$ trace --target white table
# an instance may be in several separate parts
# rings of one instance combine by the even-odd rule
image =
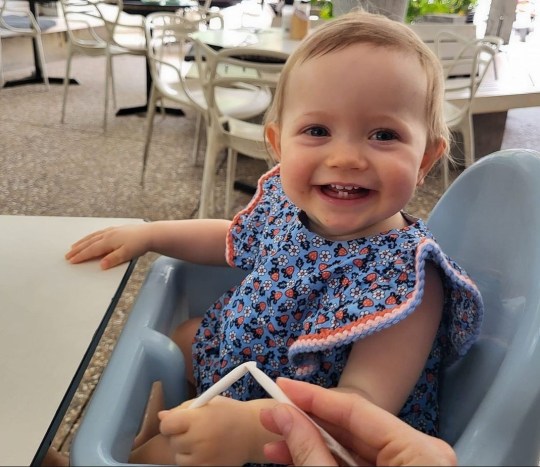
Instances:
[[[199,31],[193,34],[198,39],[208,44],[223,48],[242,47],[253,47],[261,49],[288,53],[292,53],[299,45],[301,41],[290,39],[287,34],[280,28],[269,28],[254,32],[248,29],[210,29],[203,31]]]
[[[10,216],[0,216],[0,436],[1,442],[0,465],[27,465],[40,461],[52,440],[131,271],[134,262],[105,271],[100,270],[98,260],[72,266],[63,257],[71,244],[90,232],[112,225],[143,222],[136,219]]]

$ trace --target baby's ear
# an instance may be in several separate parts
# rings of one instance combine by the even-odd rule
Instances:
[[[427,145],[423,157],[421,164],[419,168],[417,179],[417,186],[422,185],[425,177],[430,171],[436,162],[444,155],[446,148],[446,141],[442,138],[432,143]]]
[[[265,137],[271,148],[273,157],[278,161],[280,161],[281,157],[280,131],[279,125],[274,122],[268,122],[265,127]]]

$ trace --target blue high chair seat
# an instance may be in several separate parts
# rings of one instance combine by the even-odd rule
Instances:
[[[485,317],[480,337],[467,356],[445,372],[441,397],[441,435],[455,447],[460,465],[538,465],[540,444],[540,248],[538,237],[540,230],[540,153],[526,150],[505,150],[483,158],[467,169],[452,185],[433,210],[428,223],[444,250],[468,271],[481,290],[485,304]],[[188,317],[201,314],[222,293],[240,281],[245,273],[236,269],[200,266],[162,257],[155,262],[142,288],[115,349],[91,400],[71,448],[71,465],[126,465],[134,438],[139,429],[152,384],[162,380],[168,408],[186,399],[183,359],[180,351],[168,337],[177,324]]]

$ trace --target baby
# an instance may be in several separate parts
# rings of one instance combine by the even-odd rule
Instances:
[[[360,395],[427,434],[437,434],[439,376],[442,368],[466,353],[478,334],[483,306],[479,292],[467,274],[444,254],[424,223],[402,211],[433,166],[448,150],[448,131],[443,118],[443,77],[438,59],[407,26],[376,15],[354,11],[329,22],[314,31],[286,61],[266,123],[266,137],[278,165],[262,177],[252,202],[231,221],[218,219],[167,221],[109,229],[90,235],[73,246],[67,257],[73,264],[101,256],[104,269],[150,251],[198,263],[240,267],[249,272],[244,281],[217,301],[203,316],[180,325],[173,337],[186,357],[189,379],[199,394],[244,361],[255,361],[270,378],[284,376]],[[132,462],[230,465],[266,462],[263,445],[279,438],[261,425],[259,411],[275,404],[255,382],[246,377],[206,406],[192,410],[177,409],[160,413],[161,431],[133,450]]]

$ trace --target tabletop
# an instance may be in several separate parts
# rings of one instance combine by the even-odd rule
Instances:
[[[273,28],[275,27],[258,30],[254,29],[210,29],[196,32],[193,35],[200,40],[208,44],[223,48],[240,47],[245,46],[268,50],[283,52],[290,54],[300,45],[300,40],[293,40],[289,38],[287,33],[281,28]]]
[[[143,222],[137,219],[53,217],[13,216],[0,216],[0,368],[2,376],[0,380],[0,437],[3,447],[0,453],[0,465],[30,465],[44,454],[59,425],[131,271],[134,262],[102,272],[97,260],[73,266],[64,259],[64,254],[72,243],[93,231],[113,225]]]
[[[132,14],[138,14],[146,16],[154,12],[161,11],[174,12],[181,8],[187,8],[197,6],[200,4],[195,0],[123,0],[123,11]]]

